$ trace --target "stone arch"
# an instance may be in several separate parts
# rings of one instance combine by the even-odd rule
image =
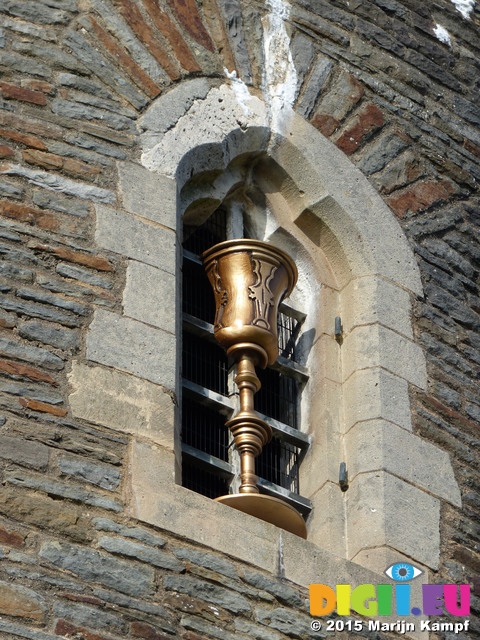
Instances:
[[[269,236],[280,244],[285,231],[302,240],[313,262],[324,259],[335,276],[322,291],[326,312],[318,319],[312,376],[323,400],[311,410],[314,445],[304,465],[304,483],[315,505],[308,540],[322,548],[380,572],[392,554],[408,557],[427,567],[436,568],[438,562],[440,497],[459,505],[459,493],[447,454],[412,433],[408,385],[425,388],[426,375],[424,355],[414,340],[410,321],[411,299],[422,294],[419,272],[405,237],[388,207],[346,156],[287,106],[273,118],[260,98],[245,93],[245,87],[234,81],[227,85],[200,79],[183,82],[153,103],[140,120],[143,165],[118,163],[120,187],[123,197],[123,211],[97,205],[97,242],[130,258],[124,306],[125,316],[136,318],[130,301],[134,288],[143,286],[146,271],[162,275],[162,288],[172,299],[168,318],[159,322],[150,315],[148,321],[158,332],[146,331],[144,342],[152,341],[175,359],[179,315],[175,303],[179,219],[186,209],[195,210],[196,202],[213,207],[244,177],[247,166],[279,223]],[[139,432],[131,450],[130,505],[134,516],[266,567],[263,555],[272,544],[276,550],[279,534],[272,526],[235,513],[173,484],[174,430],[171,406],[164,423]],[[171,398],[178,386],[178,371],[160,368],[145,372],[145,347],[137,340],[135,350],[114,366],[161,386]],[[87,359],[109,366],[107,350],[102,348],[109,313],[98,311],[87,338]],[[253,558],[251,544],[237,541],[231,546],[237,524],[263,541]],[[338,462],[347,461],[351,488],[343,495],[338,488]],[[345,335],[341,347],[332,334],[334,316],[341,315]],[[187,94],[193,97],[185,109],[167,110]],[[187,515],[174,512],[176,499],[185,503]],[[116,319],[116,330],[127,331],[129,321]],[[194,513],[202,513],[202,527],[194,529]],[[409,513],[409,503],[421,504],[418,514]],[[159,490],[153,499],[152,486]],[[442,468],[441,479],[434,471]]]

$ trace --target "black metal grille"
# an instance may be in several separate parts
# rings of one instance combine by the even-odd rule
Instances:
[[[212,289],[202,265],[184,258],[182,271],[183,279],[183,312],[202,320],[213,324],[215,313],[215,302]]]
[[[297,413],[298,385],[297,381],[275,370],[268,368],[264,370],[257,369],[257,374],[260,380],[262,386],[255,396],[255,408],[260,412],[274,419],[284,423],[294,428],[298,428]]]
[[[182,377],[201,386],[226,396],[228,392],[228,362],[227,357],[223,349],[211,342],[184,331],[183,336],[182,373]]]
[[[273,437],[270,443],[263,448],[262,452],[256,459],[256,471],[258,476],[289,490],[295,493],[299,493],[299,483],[298,479],[299,467],[298,461],[299,455],[299,449],[290,444]]]
[[[277,326],[279,350],[279,355],[297,362],[297,357],[296,348],[301,326],[301,322],[292,316],[281,312],[279,312],[277,318]]]
[[[205,223],[198,227],[185,225],[183,234],[184,238],[183,247],[194,254],[199,255],[212,246],[227,239],[226,226],[226,213],[224,209],[219,208],[207,219]]]
[[[228,431],[225,425],[225,417],[217,412],[208,408],[193,400],[184,397],[182,405],[182,442],[191,446],[199,450],[226,461],[228,460]]]
[[[228,360],[223,349],[204,337],[183,331],[183,378],[222,395],[228,395]],[[225,425],[225,416],[184,395],[182,405],[182,442],[199,450],[228,462],[228,431]],[[257,370],[263,388],[255,395],[255,407],[259,412],[294,428],[298,428],[297,402],[298,398],[298,381],[274,369]],[[257,474],[262,478],[296,493],[299,491],[298,474],[300,449],[275,437],[257,459]],[[186,257],[183,262],[183,312],[213,325],[215,309],[213,293],[202,265]],[[228,493],[229,481],[189,456],[184,455],[182,465],[182,481],[184,486],[212,498]],[[198,256],[213,245],[226,239],[226,212],[220,208],[200,227],[184,227],[184,249]],[[296,356],[295,348],[302,323],[290,314],[279,312],[278,317],[279,353],[286,359],[295,360]]]
[[[211,498],[215,498],[228,493],[229,484],[227,480],[214,473],[199,467],[184,456],[182,463],[182,485],[187,488]]]

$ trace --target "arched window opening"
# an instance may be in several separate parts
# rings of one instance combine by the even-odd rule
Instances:
[[[225,422],[234,413],[237,399],[232,366],[223,350],[214,342],[213,325],[215,309],[213,294],[200,259],[201,253],[219,242],[236,237],[248,237],[244,228],[242,212],[235,206],[228,208],[221,206],[200,226],[184,225],[183,233],[182,296],[183,320],[182,343],[182,485],[211,498],[238,491],[240,462]],[[305,314],[282,303],[278,316],[279,357],[276,363],[264,370],[257,370],[262,386],[255,396],[255,409],[272,425],[274,436],[255,461],[260,491],[287,501],[306,517],[311,511],[310,501],[302,496],[299,480],[299,467],[309,445],[309,438],[300,428],[300,400],[302,389],[308,378],[306,371],[297,361],[297,347]]]

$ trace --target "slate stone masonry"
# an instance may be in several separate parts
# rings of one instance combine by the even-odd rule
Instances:
[[[135,291],[122,298],[129,271],[162,269],[163,280],[171,276],[173,263],[172,220],[165,227],[165,252],[171,262],[146,268],[134,262],[149,240],[144,221],[121,214],[120,204],[130,211],[126,196],[117,192],[117,160],[138,161],[137,120],[153,99],[186,77],[224,78],[224,67],[257,88],[261,87],[263,56],[259,25],[266,8],[253,2],[118,0],[3,1],[0,13],[0,413],[0,635],[38,640],[77,636],[87,640],[245,638],[276,640],[323,636],[311,633],[305,592],[275,576],[132,520],[124,509],[124,463],[129,445],[130,421],[119,416],[117,431],[97,406],[83,419],[73,417],[68,401],[73,358],[87,366],[86,328],[92,324],[101,334],[101,319],[126,307],[125,336],[135,335]],[[449,453],[462,494],[462,508],[441,504],[441,566],[433,581],[472,583],[471,639],[478,636],[480,554],[479,385],[480,322],[478,181],[480,177],[478,2],[467,19],[447,0],[424,4],[410,0],[301,0],[292,3],[288,22],[298,79],[296,110],[336,144],[366,176],[398,218],[417,256],[426,296],[415,303],[414,337],[427,355],[428,392],[410,391],[415,433]],[[138,241],[137,253],[124,259],[108,249],[109,225],[119,224]],[[110,361],[117,391],[127,383],[119,353]],[[171,373],[161,378],[152,365],[157,394],[172,387]],[[101,251],[95,238],[95,205],[102,212]],[[437,23],[447,29],[451,43],[440,42],[434,32]],[[151,418],[135,411],[136,416],[147,434]],[[153,328],[143,325],[147,343]],[[169,405],[162,415],[172,419]]]

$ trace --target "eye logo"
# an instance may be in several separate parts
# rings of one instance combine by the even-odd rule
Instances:
[[[424,573],[423,571],[412,565],[408,563],[396,563],[393,564],[385,570],[385,574],[390,578],[398,582],[408,582],[416,578]]]

